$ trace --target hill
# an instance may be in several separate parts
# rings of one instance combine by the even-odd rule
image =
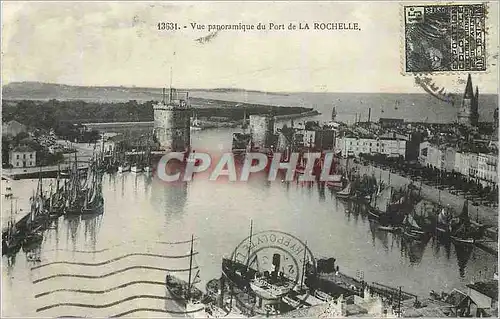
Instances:
[[[158,88],[111,86],[76,86],[60,84],[37,82],[12,82],[2,87],[3,100],[49,100],[53,99],[60,100],[75,100],[109,102],[122,102],[132,100],[141,101],[160,100],[162,89]],[[179,89],[182,90],[188,90],[190,94],[199,95],[205,92],[229,93],[230,92],[241,92],[264,93],[259,91],[247,91],[243,89],[227,88],[218,88],[216,89]],[[280,95],[280,93],[270,93]]]

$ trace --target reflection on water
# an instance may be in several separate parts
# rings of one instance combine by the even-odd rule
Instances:
[[[403,255],[409,260],[410,264],[414,265],[415,264],[419,264],[422,260],[425,249],[430,240],[430,236],[425,236],[419,240],[408,238],[402,237],[401,244],[401,250]]]
[[[250,220],[254,220],[254,231],[276,229],[290,233],[307,242],[316,257],[335,257],[345,273],[355,276],[358,271],[363,271],[366,280],[379,282],[393,286],[401,286],[415,294],[427,296],[429,291],[443,289],[443,283],[447,283],[447,288],[461,288],[479,273],[492,277],[497,258],[471,245],[454,245],[431,238],[421,241],[409,241],[402,236],[378,230],[377,224],[368,220],[365,207],[357,203],[340,201],[321,185],[310,183],[282,182],[268,182],[266,176],[256,176],[247,183],[226,183],[197,180],[191,182],[165,183],[150,174],[123,173],[104,176],[103,191],[105,202],[104,214],[96,216],[74,216],[62,217],[45,233],[40,254],[43,263],[59,260],[88,262],[92,259],[105,260],[116,257],[117,244],[122,253],[144,252],[144,246],[128,247],[127,242],[140,240],[147,242],[185,240],[193,233],[200,239],[197,260],[200,266],[200,275],[203,282],[220,275],[221,258],[228,255],[247,236]],[[20,257],[25,252],[20,252],[16,258],[4,257],[3,278],[9,278],[3,286],[3,293],[24,297],[33,285],[31,277],[40,277],[39,273],[30,271],[31,263]],[[26,299],[22,307],[18,305],[15,313],[19,316],[34,316],[36,308],[35,300]],[[94,285],[109,287],[127,280],[132,273],[106,277]],[[138,258],[118,262],[98,273],[109,273],[116,267],[122,268],[137,264],[148,264],[148,260]],[[16,187],[29,195],[36,182],[16,181]],[[67,279],[59,285],[85,287],[89,282]],[[126,292],[148,294],[150,287],[130,287]],[[178,252],[162,251],[171,255],[185,254],[189,247],[181,247]],[[38,290],[48,289],[56,284],[47,279]],[[173,267],[171,261],[162,261],[162,268]],[[163,280],[165,274],[158,272],[154,275]],[[47,268],[44,274],[49,276],[53,270]],[[80,251],[95,251],[83,255]],[[56,298],[66,299],[66,294]]]
[[[460,277],[463,278],[465,277],[465,273],[467,264],[471,258],[471,257],[474,247],[473,245],[465,244],[454,243],[454,245],[456,253]]]

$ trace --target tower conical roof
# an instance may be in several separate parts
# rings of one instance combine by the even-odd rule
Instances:
[[[464,95],[464,99],[472,99],[474,96],[473,88],[472,83],[471,76],[469,73],[466,86]]]

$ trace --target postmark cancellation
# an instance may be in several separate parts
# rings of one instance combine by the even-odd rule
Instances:
[[[407,5],[403,6],[404,18],[404,72],[411,73],[460,72],[487,71],[486,54],[486,23],[487,7],[485,3],[480,4]]]

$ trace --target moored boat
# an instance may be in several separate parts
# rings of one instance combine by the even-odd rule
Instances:
[[[347,186],[342,190],[340,192],[336,193],[336,197],[346,199],[352,196],[352,186],[351,182],[348,182]]]
[[[119,165],[118,168],[118,172],[120,173],[127,172],[131,170],[131,166],[129,164],[125,164],[123,165]]]
[[[143,171],[142,167],[141,166],[136,164],[136,165],[131,166],[130,171],[133,173],[139,173]]]
[[[166,288],[171,297],[172,300],[186,312],[196,312],[197,310],[201,311],[205,308],[201,303],[204,296],[203,292],[195,286],[199,281],[199,271],[197,266],[193,266],[194,260],[194,254],[193,250],[194,238],[192,235],[191,242],[191,247],[189,257],[189,271],[187,280],[182,279],[180,275],[167,273],[165,282]]]

